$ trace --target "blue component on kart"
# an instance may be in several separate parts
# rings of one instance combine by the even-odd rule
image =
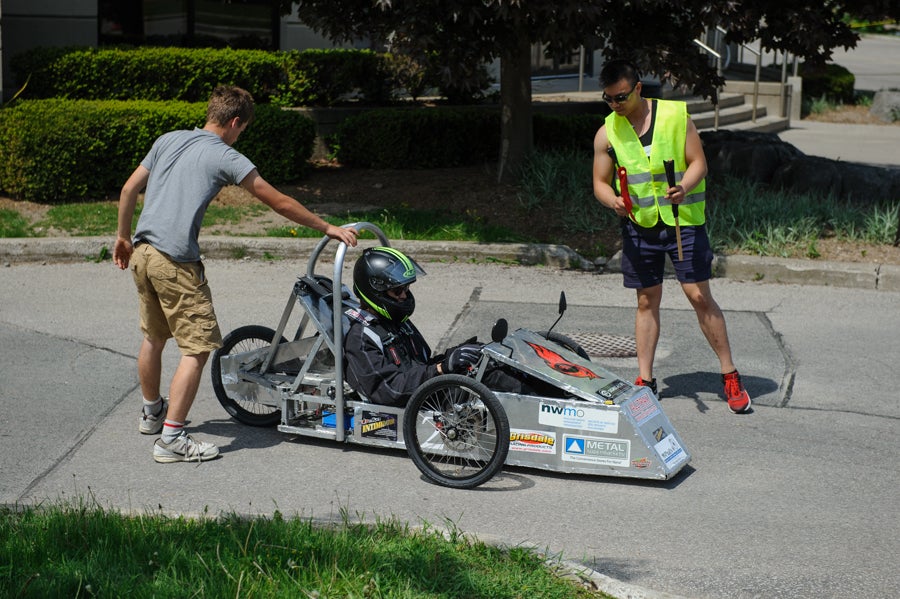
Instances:
[[[328,428],[336,428],[336,414],[332,411],[323,411],[322,425]],[[345,426],[346,430],[352,430],[354,427],[354,416],[349,412],[345,417]]]

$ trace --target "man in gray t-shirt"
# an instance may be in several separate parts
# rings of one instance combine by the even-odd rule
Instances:
[[[197,441],[183,430],[209,354],[220,346],[222,341],[200,255],[198,239],[203,217],[210,202],[225,185],[238,184],[282,216],[355,247],[357,231],[328,224],[291,197],[281,193],[260,176],[254,164],[231,146],[253,119],[253,99],[247,91],[233,86],[218,86],[208,102],[206,123],[202,129],[169,132],[159,137],[123,187],[120,195],[117,238],[113,250],[113,260],[120,269],[131,268],[139,296],[141,329],[144,335],[138,358],[138,369],[144,405],[138,422],[141,434],[163,434],[154,444],[153,457],[159,463],[210,460],[220,452],[212,443]],[[171,382],[167,401],[160,394],[162,353],[169,337],[174,337],[183,355]],[[131,228],[139,193],[145,189],[144,206],[132,237]]]
[[[216,133],[203,129],[168,132],[156,140],[150,151],[140,164],[150,173],[144,197],[155,201],[147,201],[139,217],[133,243],[145,241],[180,263],[200,260],[198,236],[204,214],[209,204],[224,185],[239,185],[255,168],[254,163],[231,147]]]

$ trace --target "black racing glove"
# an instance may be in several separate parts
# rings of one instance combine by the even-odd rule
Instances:
[[[482,344],[462,344],[448,351],[441,364],[442,372],[447,373],[455,373],[460,374],[464,373],[473,365],[478,362],[481,356]]]

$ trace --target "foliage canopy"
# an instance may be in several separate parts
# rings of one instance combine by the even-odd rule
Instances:
[[[477,76],[478,64],[501,59],[500,93],[503,113],[500,174],[520,164],[531,147],[530,110],[530,54],[533,43],[545,43],[549,52],[571,52],[583,45],[589,49],[604,49],[605,56],[631,58],[649,75],[692,88],[695,93],[713,98],[724,81],[707,55],[693,41],[710,28],[723,27],[729,42],[747,42],[758,38],[766,50],[788,51],[810,65],[826,63],[835,47],[853,48],[859,39],[844,20],[847,13],[866,18],[900,18],[900,4],[892,0],[640,0],[452,0],[423,3],[409,0],[279,0],[283,10],[296,6],[300,20],[335,42],[366,40],[374,46],[389,46],[415,56],[433,53],[441,60],[443,76],[463,86]]]

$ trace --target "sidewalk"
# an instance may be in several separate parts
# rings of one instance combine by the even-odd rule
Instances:
[[[791,128],[777,135],[783,141],[789,143],[807,155],[849,162],[861,163],[896,169],[900,168],[900,125],[874,125],[836,124],[805,120],[791,123]]]

